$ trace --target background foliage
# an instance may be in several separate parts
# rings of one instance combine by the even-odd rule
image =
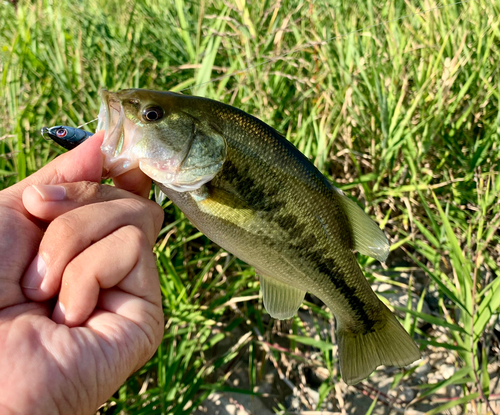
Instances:
[[[167,221],[156,248],[162,284],[166,322],[165,339],[155,356],[99,411],[104,414],[123,413],[190,414],[213,391],[250,395],[281,414],[295,409],[285,397],[297,396],[302,409],[358,413],[409,409],[439,414],[445,411],[487,413],[500,397],[499,360],[500,252],[498,230],[500,223],[500,113],[499,109],[500,1],[477,0],[460,3],[410,0],[350,1],[263,0],[259,1],[185,0],[76,0],[64,1],[34,0],[30,2],[2,2],[0,10],[0,190],[37,170],[63,151],[40,136],[40,127],[61,124],[76,126],[97,116],[101,86],[113,90],[135,87],[177,91],[210,97],[238,107],[279,129],[339,187],[356,198],[385,229],[393,249],[386,266],[360,256],[361,267],[384,299],[399,312],[403,322],[421,346],[424,359],[407,371],[381,368],[373,377],[354,388],[347,388],[339,379],[332,315],[310,295],[297,317],[284,325],[271,321],[263,308],[253,269],[218,248],[198,232],[173,205],[166,204]],[[365,395],[374,403],[361,411],[355,400]],[[436,377],[443,365],[452,369]]]

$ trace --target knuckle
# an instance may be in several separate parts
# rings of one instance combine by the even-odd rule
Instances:
[[[158,235],[162,227],[164,219],[164,212],[163,210],[157,203],[150,201],[151,205],[150,211],[152,216],[152,220],[154,225],[155,233],[155,237]]]
[[[106,187],[96,182],[84,181],[78,183],[77,196],[76,195],[77,201],[94,200],[101,200],[104,195],[104,188]]]
[[[143,213],[144,209],[145,209],[144,202],[140,200],[133,198],[129,197],[121,200],[121,204],[122,203],[129,209],[137,213]]]
[[[46,231],[51,231],[55,233],[59,240],[68,240],[73,237],[78,233],[77,228],[76,220],[74,211],[60,216],[53,220]]]
[[[150,228],[152,235],[153,233],[152,237],[153,243],[160,231],[163,223],[164,213],[163,209],[156,203],[150,200],[146,200],[145,206],[148,217],[148,223],[150,224]]]
[[[123,199],[123,203],[127,204],[128,208],[142,218],[142,225],[147,235],[150,236],[151,243],[154,243],[159,232],[160,232],[163,221],[163,210],[156,203],[146,199],[126,198],[128,199]]]
[[[128,225],[122,228],[121,227],[121,232],[116,233],[116,237],[119,238],[120,242],[124,244],[131,245],[139,250],[144,246],[149,246],[147,238],[143,231],[137,227],[133,225]]]
[[[52,174],[51,183],[57,184],[62,183],[66,183],[69,181],[66,177],[66,175],[65,170],[60,168],[61,167],[56,166],[53,173]]]
[[[67,264],[64,271],[62,284],[66,286],[71,285],[72,281],[76,279],[80,279],[85,271],[85,268],[81,262],[77,258]]]

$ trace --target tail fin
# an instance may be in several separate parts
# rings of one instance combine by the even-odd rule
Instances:
[[[364,333],[355,333],[346,328],[339,329],[337,334],[339,350],[340,369],[343,380],[350,385],[355,384],[369,376],[379,365],[406,366],[420,358],[420,352],[413,340],[399,323],[387,307],[383,306],[384,310],[381,318],[387,322],[382,327],[373,331]]]

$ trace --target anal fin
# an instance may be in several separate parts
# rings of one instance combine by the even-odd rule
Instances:
[[[261,289],[263,296],[264,307],[273,318],[282,320],[290,318],[294,316],[304,299],[305,291],[296,288],[282,283],[270,277],[260,275]]]

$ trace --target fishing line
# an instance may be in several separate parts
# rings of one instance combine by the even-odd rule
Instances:
[[[84,126],[93,122],[97,121],[99,119],[97,118],[94,119],[76,127],[78,129],[79,129]],[[46,133],[50,130],[46,127],[42,127],[41,132],[42,137],[45,139],[46,139],[44,133]]]
[[[279,60],[289,55],[303,50],[312,46],[317,46],[324,45],[336,39],[342,38],[374,28],[385,24],[399,21],[407,18],[426,14],[432,11],[438,10],[453,6],[470,2],[472,0],[465,0],[434,7],[423,11],[405,15],[400,17],[384,21],[383,22],[352,31],[341,35],[334,36],[324,40],[309,43],[301,46],[276,57],[270,58],[259,63],[250,66],[244,69],[210,79],[211,80],[179,90],[181,92],[188,90],[192,90],[223,79],[236,75],[241,75],[253,69],[264,65],[273,61]]]
[[[97,121],[99,119],[97,118],[94,119],[81,125],[77,127],[79,129],[84,126],[93,122]]]

